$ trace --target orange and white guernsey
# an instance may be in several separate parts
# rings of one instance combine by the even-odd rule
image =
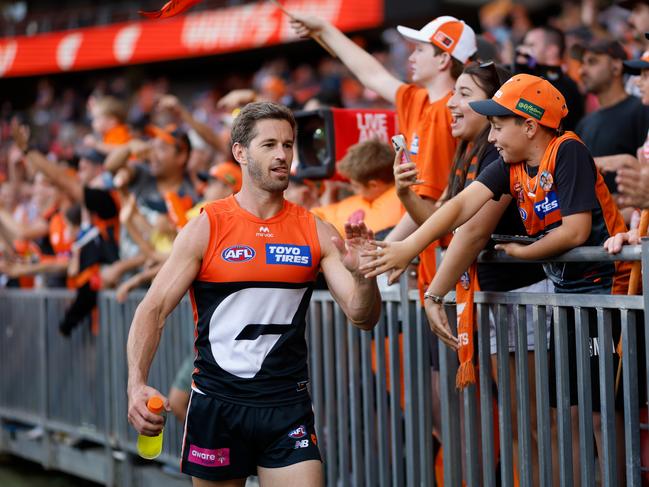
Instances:
[[[305,318],[316,277],[319,271],[321,255],[315,217],[305,209],[286,201],[282,210],[272,218],[263,220],[242,209],[232,196],[209,204],[204,209],[210,222],[210,240],[199,272],[190,290],[195,322],[195,346],[197,355],[193,379],[195,391],[245,405],[279,405],[299,402],[307,398],[306,385],[308,381]]]

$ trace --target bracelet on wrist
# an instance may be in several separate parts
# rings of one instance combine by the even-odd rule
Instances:
[[[444,303],[444,297],[429,292],[425,292],[424,295],[424,300],[428,299],[432,301],[433,303],[443,305]]]

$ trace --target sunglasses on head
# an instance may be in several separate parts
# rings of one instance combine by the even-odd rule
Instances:
[[[497,81],[498,86],[502,85],[506,80],[502,80],[495,63],[492,59],[492,61],[488,61],[480,64],[478,68],[487,70],[494,81]]]

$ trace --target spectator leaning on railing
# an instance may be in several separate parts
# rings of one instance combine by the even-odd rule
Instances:
[[[529,245],[514,243],[497,244],[497,248],[516,258],[531,260],[548,258],[581,245],[601,245],[611,236],[626,230],[623,219],[587,149],[574,133],[561,134],[560,124],[567,112],[564,98],[548,81],[529,75],[522,74],[511,77],[490,100],[470,102],[470,106],[477,112],[488,117],[491,124],[489,139],[500,153],[501,159],[487,168],[476,181],[444,205],[404,242],[376,242],[375,260],[364,267],[371,276],[394,268],[403,269],[408,263],[408,257],[429,242],[465,223],[493,198],[509,197],[516,201],[527,235],[539,239]],[[628,263],[567,263],[545,265],[545,271],[559,293],[609,294],[626,294],[630,268]],[[572,405],[577,405],[576,372],[575,357],[570,356],[570,400]],[[600,407],[599,383],[595,381],[592,386],[596,436],[601,437],[598,420]],[[589,324],[591,340],[597,340],[597,321],[591,314]],[[595,353],[591,358],[592,375],[597,376],[599,356]],[[551,403],[556,405],[555,381],[551,379]],[[428,294],[428,301],[443,302],[443,296]],[[568,329],[569,341],[574,344],[574,321]],[[619,337],[620,328],[616,326],[613,333],[616,341]],[[556,373],[550,359],[551,377]],[[573,455],[578,455],[578,448],[573,448]],[[551,353],[555,350],[550,339]],[[429,318],[440,319],[431,314]]]

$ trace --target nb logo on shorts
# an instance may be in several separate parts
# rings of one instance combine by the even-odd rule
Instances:
[[[284,244],[266,244],[266,263],[273,265],[288,265],[310,267],[312,262],[311,254],[309,246],[303,246]]]
[[[304,439],[306,440],[296,441],[295,444],[294,449],[306,448],[309,447],[309,443],[310,444],[308,439]]]

